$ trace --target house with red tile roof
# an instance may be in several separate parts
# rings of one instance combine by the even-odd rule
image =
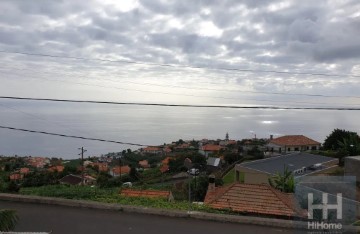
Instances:
[[[22,168],[20,168],[20,174],[24,174],[24,175],[29,173],[30,171],[30,169],[26,167]]]
[[[29,157],[27,160],[28,165],[36,168],[42,168],[46,165],[50,163],[50,160],[48,158],[38,157]]]
[[[110,171],[110,175],[114,176],[115,177],[125,174],[129,174],[131,169],[128,165],[124,166],[120,166],[122,167],[117,166],[112,168]]]
[[[204,145],[200,147],[199,152],[201,154],[207,157],[211,154],[215,154],[221,152],[219,151],[225,147],[219,146],[221,145],[208,144],[206,145]]]
[[[159,147],[147,147],[142,150],[143,153],[152,154],[160,154],[164,151],[161,150],[163,149]]]
[[[145,169],[146,168],[150,168],[150,166],[148,162],[148,160],[142,160],[138,162],[139,166]]]
[[[169,170],[169,165],[165,164],[164,164],[160,167],[160,171],[163,173],[170,171]]]
[[[165,154],[166,155],[170,154],[172,151],[170,147],[165,147],[167,148],[163,148],[165,149],[163,150]]]
[[[9,178],[9,179],[13,181],[22,180],[24,176],[23,174],[18,173],[14,173],[10,175]]]
[[[63,172],[64,168],[64,166],[60,165],[56,166],[53,166],[49,168],[48,169],[49,172],[60,172],[58,173]]]
[[[229,210],[245,214],[266,216],[287,218],[300,217],[304,217],[305,212],[299,209],[293,194],[283,193],[273,188],[269,185],[263,184],[248,184],[234,183],[227,186],[215,187],[214,183],[210,183],[204,202],[207,205],[215,209],[224,210]]]
[[[173,195],[172,195],[171,191],[157,190],[142,190],[126,189],[122,189],[120,194],[123,196],[130,197],[134,197],[153,198],[158,198],[165,199],[169,201],[173,201],[174,199]]]
[[[107,172],[109,170],[108,165],[107,163],[103,162],[104,163],[98,162],[94,163],[93,162],[93,166],[99,168],[97,169],[101,172]]]
[[[270,140],[267,146],[267,147],[270,152],[277,153],[287,153],[291,152],[304,151],[317,150],[321,147],[321,143],[302,135],[288,135],[284,136],[272,139],[271,135]]]

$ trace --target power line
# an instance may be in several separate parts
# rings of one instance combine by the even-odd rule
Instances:
[[[5,105],[0,103],[0,105],[1,107],[16,111],[23,114],[31,117],[35,119],[38,119],[42,121],[46,121],[47,122],[58,126],[62,128],[66,128],[70,130],[70,131],[77,132],[82,132],[83,134],[85,133],[81,130],[76,130],[64,125],[58,123],[54,121],[52,121],[46,118],[42,117],[41,116],[26,112],[10,106]]]
[[[236,89],[219,89],[215,88],[195,87],[191,87],[175,85],[168,85],[149,83],[145,83],[130,81],[115,81],[111,79],[106,79],[102,78],[101,80],[109,80],[107,81],[126,83],[139,85],[146,86],[153,86],[169,88],[178,88],[192,90],[204,90],[224,92],[231,92],[238,93],[240,92],[245,93],[258,94],[273,95],[296,96],[318,97],[331,98],[349,98],[360,99],[360,96],[342,95],[327,95],[321,94],[299,93],[273,92],[255,91]],[[127,89],[128,90],[157,93],[169,95],[179,95],[177,94],[170,93],[164,92],[158,92],[145,90],[131,89]],[[14,69],[22,71],[26,70],[37,73],[55,75],[48,72],[36,71],[26,68],[12,68]],[[235,99],[233,98],[222,97],[216,96],[208,96],[190,95],[182,94],[180,95],[199,97],[221,98],[222,99]],[[86,84],[88,83],[70,82],[72,83],[81,84],[91,86],[96,86],[106,88],[126,89],[125,88],[120,88],[112,86],[111,87],[96,85]],[[37,77],[37,78],[57,82],[66,82],[71,83],[67,81],[58,81],[52,80],[45,78],[41,78]],[[81,76],[77,75],[77,77],[88,78],[88,76]],[[270,101],[268,100],[254,100],[257,101]],[[277,102],[287,102],[285,101],[274,101]],[[305,102],[298,102],[301,103],[307,103]],[[68,76],[72,74],[66,74]],[[252,100],[251,98],[247,100]],[[317,104],[322,104],[321,102]]]
[[[52,82],[68,83],[94,87],[107,88],[115,89],[129,91],[141,92],[159,94],[178,96],[194,97],[218,99],[233,100],[239,100],[239,98],[230,97],[216,96],[198,95],[179,93],[164,92],[158,91],[154,91],[138,89],[130,88],[125,88],[113,86],[109,86],[101,85],[91,84],[80,82],[72,81],[58,80],[54,80],[43,77],[36,77],[29,75],[27,75],[27,77],[31,77],[34,79],[40,79]],[[266,99],[248,98],[241,98],[242,100],[251,101],[267,102],[286,103],[308,104],[322,104],[326,105],[329,103],[319,103],[296,101],[290,101],[270,100]],[[15,74],[11,74],[9,75],[13,75]],[[341,103],[337,103],[335,104],[339,104]],[[343,105],[345,104],[340,104]]]
[[[268,106],[245,106],[223,105],[205,105],[183,104],[174,104],[152,103],[148,103],[126,102],[100,101],[90,100],[85,100],[63,99],[37,98],[19,97],[4,96],[0,96],[0,99],[26,100],[31,101],[44,101],[57,102],[80,103],[100,104],[123,105],[148,106],[176,107],[204,108],[213,108],[236,109],[262,109],[285,110],[333,110],[340,111],[345,110],[352,111],[356,111],[360,110],[360,108],[354,107],[295,107],[290,107]]]
[[[151,145],[140,144],[136,143],[124,142],[112,140],[108,140],[97,138],[92,138],[79,136],[62,134],[49,132],[33,130],[18,128],[11,127],[5,126],[1,126],[0,124],[0,128],[12,130],[25,132],[42,134],[56,136],[63,137],[80,139],[87,140],[105,142],[110,143],[114,143],[119,144],[136,146],[143,147],[151,147]]]
[[[17,54],[30,56],[49,57],[54,58],[69,59],[89,61],[113,62],[119,63],[134,64],[140,65],[157,66],[163,67],[182,68],[205,69],[213,70],[232,71],[239,72],[262,73],[271,73],[282,74],[301,75],[321,76],[332,77],[345,77],[343,76],[349,77],[360,78],[360,75],[340,74],[315,73],[309,72],[292,72],[286,71],[266,70],[250,69],[232,68],[216,67],[196,66],[188,65],[174,64],[152,63],[140,62],[136,61],[120,60],[103,59],[95,58],[88,58],[71,56],[59,55],[55,55],[39,53],[32,53],[26,52],[12,51],[0,50],[0,53],[11,54]]]

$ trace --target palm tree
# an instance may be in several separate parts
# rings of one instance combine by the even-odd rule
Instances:
[[[0,210],[0,232],[4,231],[5,232],[10,231],[14,229],[16,224],[18,221],[18,217],[15,210],[11,210],[4,209]]]
[[[282,173],[276,173],[274,177],[268,179],[270,185],[276,189],[277,189],[283,192],[289,193],[293,193],[295,190],[295,182],[294,177],[291,171],[286,167],[284,167],[284,172]]]

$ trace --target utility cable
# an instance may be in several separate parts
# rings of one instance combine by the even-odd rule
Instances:
[[[180,107],[203,108],[212,108],[235,109],[262,109],[285,110],[327,110],[346,111],[344,110],[352,111],[356,111],[360,110],[360,108],[356,107],[291,107],[269,106],[246,106],[224,105],[206,105],[184,104],[174,104],[152,103],[126,102],[103,101],[87,100],[62,99],[40,98],[16,97],[12,96],[0,96],[0,99],[24,100],[33,101],[44,101],[57,102],[80,103],[100,104],[123,105],[146,106],[151,106],[174,107]]]
[[[94,61],[109,62],[122,63],[142,65],[153,66],[169,67],[176,68],[181,68],[204,69],[214,70],[231,71],[239,72],[262,73],[272,73],[279,74],[302,75],[320,76],[333,77],[345,77],[343,76],[349,77],[360,78],[360,75],[340,74],[315,73],[311,72],[293,72],[287,71],[267,70],[249,69],[233,68],[215,67],[197,66],[187,65],[175,64],[153,63],[140,62],[136,61],[122,60],[114,60],[108,59],[90,58],[80,57],[61,55],[57,55],[38,53],[33,53],[16,51],[12,51],[0,50],[0,53],[9,54],[17,54],[29,56],[48,57],[52,58],[71,59],[75,60]]]

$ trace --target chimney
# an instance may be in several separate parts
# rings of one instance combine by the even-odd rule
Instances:
[[[270,135],[270,140],[273,140],[273,135]]]
[[[215,176],[214,175],[210,175],[209,178],[208,192],[209,191],[214,191],[215,189]]]

